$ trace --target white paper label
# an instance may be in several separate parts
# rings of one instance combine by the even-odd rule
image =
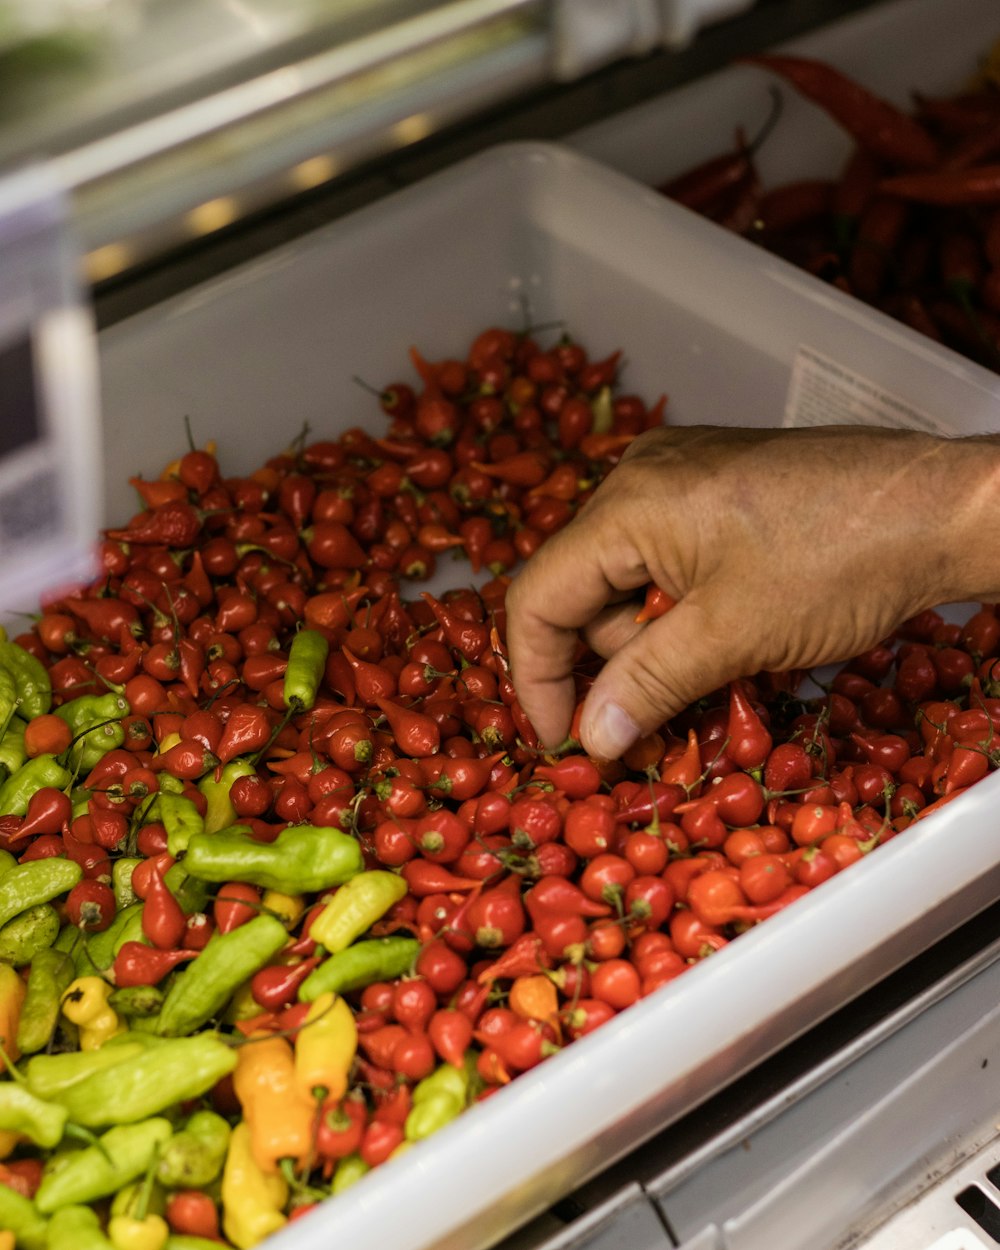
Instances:
[[[857,373],[810,347],[800,346],[794,362],[785,406],[784,423],[785,427],[810,427],[824,425],[858,425],[910,429],[941,435],[955,434],[957,431]]]

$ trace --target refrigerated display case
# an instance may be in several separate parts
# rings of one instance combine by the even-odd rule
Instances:
[[[910,89],[953,90],[1000,32],[992,4],[910,0],[845,7],[762,0],[755,6],[473,4],[356,6],[197,6],[207,29],[196,57],[189,55],[191,12],[148,4],[80,74],[74,125],[45,131],[45,107],[26,130],[12,117],[8,161],[45,151],[66,194],[74,230],[97,290],[105,518],[125,519],[129,475],[154,472],[179,449],[178,422],[185,414],[235,471],[251,470],[268,453],[276,421],[332,434],[355,418],[329,415],[355,376],[392,377],[416,331],[428,356],[459,352],[476,328],[530,311],[533,320],[561,319],[597,350],[626,346],[628,389],[669,392],[672,420],[762,425],[806,420],[798,394],[821,357],[847,376],[828,419],[859,418],[858,393],[876,397],[865,418],[964,433],[995,429],[1000,378],[666,201],[650,187],[723,146],[761,101],[753,70],[721,68],[732,53],[798,36],[793,48],[829,58],[902,103]],[[274,1239],[274,1246],[308,1250],[331,1241],[440,1248],[702,1250],[867,1246],[967,1250],[997,1243],[997,925],[1000,884],[993,841],[996,777],[869,861],[740,940]],[[780,132],[761,158],[767,177],[803,176],[844,157],[844,139],[807,105],[788,101]]]

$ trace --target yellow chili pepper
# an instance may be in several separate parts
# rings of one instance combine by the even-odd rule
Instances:
[[[291,929],[301,917],[305,910],[305,899],[300,895],[290,895],[274,889],[267,889],[261,899],[261,906],[277,915],[286,928]]]
[[[0,1130],[0,1160],[8,1158],[22,1139],[21,1135],[11,1130]]]
[[[61,1008],[64,1016],[80,1028],[79,1043],[81,1050],[97,1050],[111,1037],[125,1031],[126,1027],[107,1002],[114,988],[98,976],[91,975],[75,979],[65,991],[61,999]]]
[[[288,1185],[280,1173],[266,1173],[257,1166],[252,1148],[250,1126],[242,1120],[232,1131],[221,1183],[221,1194],[223,1206],[223,1226],[226,1237],[240,1250],[250,1250],[286,1224],[287,1220],[282,1210],[288,1199]],[[243,1047],[244,1053],[255,1047]]]
[[[3,963],[0,967],[0,1041],[9,1060],[14,1063],[20,1056],[16,1043],[20,1014],[26,991],[26,984],[11,965]]]
[[[295,1042],[295,1076],[298,1089],[305,1098],[324,1100],[340,1100],[347,1091],[349,1074],[358,1047],[358,1034],[353,1012],[342,997],[326,991],[313,1001]]]
[[[249,1042],[240,1047],[233,1077],[234,1090],[241,1104],[248,1129],[253,1160],[262,1172],[271,1175],[279,1172],[279,1160],[292,1157],[298,1164],[308,1159],[313,1149],[314,1126],[317,1110],[315,1100],[302,1093],[297,1082],[295,1059],[291,1044],[281,1037],[253,1033]]]
[[[109,1239],[116,1250],[163,1250],[170,1234],[169,1226],[163,1218],[155,1214],[147,1214],[144,1218],[122,1215],[112,1217],[108,1224],[107,1233]]]
[[[15,1250],[15,1238],[13,1233],[8,1230],[0,1230],[0,1250]]]
[[[407,883],[400,875],[382,870],[369,870],[358,874],[339,888],[331,900],[310,926],[309,936],[333,955],[344,950],[359,936],[366,931],[407,893]]]

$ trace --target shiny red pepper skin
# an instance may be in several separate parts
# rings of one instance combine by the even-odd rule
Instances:
[[[178,964],[196,957],[198,953],[195,949],[167,950],[147,946],[140,942],[130,941],[123,943],[115,957],[113,968],[116,986],[120,988],[156,985]]]
[[[860,145],[887,162],[907,168],[933,168],[940,158],[937,144],[921,124],[832,67],[813,59],[773,54],[757,54],[738,58],[741,62],[759,66],[783,77],[803,95],[828,112]]]

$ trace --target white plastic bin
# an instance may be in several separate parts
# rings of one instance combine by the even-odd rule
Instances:
[[[665,389],[672,421],[764,425],[781,423],[802,348],[812,348],[879,394],[955,431],[995,427],[1000,377],[924,345],[908,332],[626,179],[563,148],[525,144],[493,150],[106,332],[101,342],[110,514],[120,520],[134,509],[127,476],[155,472],[183,447],[183,417],[188,415],[198,441],[215,436],[227,472],[251,470],[292,438],[307,419],[316,438],[355,423],[381,424],[374,402],[351,381],[357,374],[378,385],[408,374],[406,348],[414,343],[431,358],[462,354],[476,333],[493,322],[520,327],[525,299],[535,322],[559,318],[596,354],[625,349],[624,386],[652,398]],[[274,1249],[323,1250],[328,1246],[466,1250],[488,1245],[1000,895],[994,828],[1000,778],[995,776],[876,854],[567,1050],[274,1239]]]

